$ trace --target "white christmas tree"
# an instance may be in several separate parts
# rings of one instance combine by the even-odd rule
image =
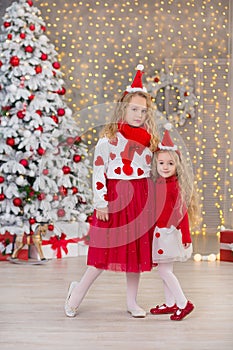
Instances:
[[[85,221],[92,210],[91,200],[92,196],[88,180],[89,172],[89,163],[87,157],[87,149],[80,136],[80,131],[73,119],[71,109],[66,105],[64,97],[65,93],[64,82],[54,46],[45,34],[46,27],[39,11],[30,0],[20,0],[11,5],[6,11],[3,21],[2,31],[6,33],[6,40],[0,44],[0,230],[2,234],[7,231],[18,234],[30,233],[34,223],[65,221]]]

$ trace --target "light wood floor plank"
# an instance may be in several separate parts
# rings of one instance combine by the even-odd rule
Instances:
[[[192,350],[196,349],[205,350],[233,350],[233,281],[232,277],[233,263],[217,262],[201,262],[197,263],[191,260],[185,263],[176,263],[175,270],[187,297],[194,303],[196,307],[193,313],[180,322],[169,321],[169,315],[155,316],[148,314],[145,319],[133,319],[126,311],[126,293],[125,275],[121,273],[105,272],[97,279],[80,307],[79,314],[75,319],[66,318],[63,311],[63,305],[68,285],[71,280],[80,278],[86,268],[86,257],[79,257],[50,261],[45,265],[29,266],[12,264],[7,262],[0,262],[0,274],[1,278],[0,291],[1,298],[0,309],[0,350],[7,350],[48,350],[52,349],[61,350],[85,349],[140,350],[164,349]],[[148,311],[152,306],[164,302],[162,283],[158,276],[156,269],[151,272],[142,274],[138,298],[139,304]]]

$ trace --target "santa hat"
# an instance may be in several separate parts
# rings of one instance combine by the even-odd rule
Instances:
[[[164,150],[171,151],[175,151],[179,156],[180,154],[180,153],[178,149],[177,145],[174,144],[170,136],[169,131],[172,127],[172,124],[168,123],[164,125],[165,130],[164,135],[162,140],[158,145],[157,151]]]
[[[142,78],[142,75],[145,73],[143,72],[144,66],[141,64],[140,63],[137,67],[137,72],[131,85],[132,86],[127,86],[125,93],[131,93],[139,91],[145,92],[146,94],[147,90],[144,86],[143,88]]]

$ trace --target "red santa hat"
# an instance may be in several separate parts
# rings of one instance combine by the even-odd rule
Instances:
[[[147,92],[147,90],[144,86],[143,88],[142,77],[142,75],[145,73],[143,72],[144,66],[141,64],[139,64],[136,69],[137,69],[137,72],[131,85],[132,86],[127,86],[125,93],[131,93],[139,91],[146,92]]]
[[[164,135],[162,141],[158,144],[158,148],[157,151],[161,150],[174,151],[180,156],[180,153],[178,149],[177,145],[174,144],[170,136],[169,131],[172,127],[172,124],[168,123],[164,125],[165,130]]]

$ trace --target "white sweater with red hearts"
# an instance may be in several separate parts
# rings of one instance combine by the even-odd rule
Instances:
[[[151,165],[152,153],[149,148],[141,145],[138,147],[136,146],[132,148],[130,154],[127,156],[129,141],[118,131],[114,140],[110,140],[106,137],[100,138],[95,148],[93,164],[93,175],[92,179],[93,189],[93,203],[95,208],[105,208],[108,204],[106,195],[107,195],[106,179],[115,179],[130,180],[134,179],[147,178],[151,176]],[[132,173],[130,174],[126,172],[124,167],[126,159],[129,159],[130,166]],[[124,161],[122,158],[123,155]]]

